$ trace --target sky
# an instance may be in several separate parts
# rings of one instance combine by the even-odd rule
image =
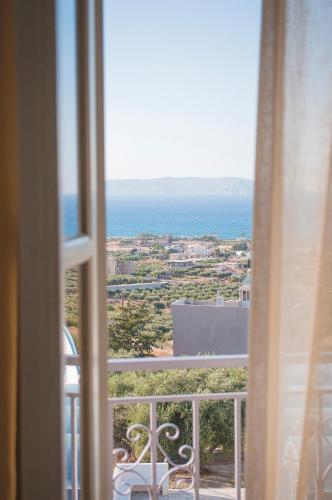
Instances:
[[[105,126],[106,178],[153,178],[167,176],[221,177],[226,176],[253,178],[254,166],[261,4],[261,0],[105,0]]]
[[[128,178],[189,177],[217,177],[228,176],[253,178],[254,168],[261,0],[104,0],[105,139],[106,178],[123,179]],[[78,193],[78,160],[77,79],[76,13],[75,0],[57,0],[57,64],[59,160],[61,167],[63,193]]]

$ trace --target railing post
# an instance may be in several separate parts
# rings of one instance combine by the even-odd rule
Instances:
[[[158,493],[157,474],[157,446],[156,423],[156,402],[151,400],[150,405],[150,421],[151,443],[151,465],[152,471],[151,469],[152,475],[152,500],[157,500],[159,495]]]
[[[199,500],[200,476],[200,419],[199,410],[200,404],[199,400],[192,400],[193,424],[193,440],[194,462],[193,467],[194,467],[193,471],[194,477],[194,488],[195,500]]]
[[[71,472],[72,480],[72,500],[78,500],[78,461],[77,438],[77,425],[76,402],[76,396],[70,396],[71,418],[71,464],[72,468]]]
[[[113,410],[113,405],[111,400],[108,400],[108,463],[111,470],[109,471],[108,476],[108,492],[109,500],[113,500],[113,493],[114,483],[113,478],[114,470],[114,462],[113,453],[114,443]]]
[[[241,500],[241,439],[241,406],[242,400],[236,397],[234,400],[234,450],[235,472],[235,480],[236,500]]]

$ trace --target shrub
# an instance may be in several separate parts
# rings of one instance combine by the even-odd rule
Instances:
[[[246,390],[247,374],[246,369],[238,368],[229,368],[227,369],[172,370],[166,371],[115,374],[109,378],[109,395],[120,397],[132,395],[137,396],[215,392],[237,392]],[[234,432],[234,414],[233,401],[204,401],[200,403],[200,426],[201,458],[205,463],[213,461],[213,452],[221,449],[226,454],[233,452]],[[191,403],[180,402],[158,404],[158,425],[165,423],[172,423],[178,426],[180,430],[180,439],[173,442],[166,438],[165,434],[160,435],[160,442],[174,460],[179,461],[178,450],[182,444],[191,444],[192,438],[192,412]],[[134,424],[139,423],[149,426],[149,405],[127,405],[115,411],[115,434],[116,446],[123,444],[125,429]],[[133,443],[125,442],[132,454],[137,457],[147,441],[143,439]],[[243,404],[242,412],[244,416],[245,408]]]

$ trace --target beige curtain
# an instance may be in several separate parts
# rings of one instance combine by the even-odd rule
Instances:
[[[17,362],[17,217],[16,148],[16,114],[15,23],[14,1],[10,0],[0,1],[0,269],[0,380],[0,500],[16,500],[16,460]]]
[[[247,495],[250,500],[332,498],[332,354],[332,281],[332,163],[331,159],[332,133],[332,0],[264,0],[263,5],[260,83],[255,189],[253,291],[251,327],[248,426]]]

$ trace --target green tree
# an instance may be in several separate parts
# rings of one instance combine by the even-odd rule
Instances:
[[[130,395],[143,396],[173,394],[216,393],[239,392],[246,391],[247,379],[247,371],[243,368],[223,368],[219,369],[172,370],[153,372],[130,372],[119,374],[115,374],[109,377],[109,396],[114,397],[122,397]],[[201,458],[204,463],[213,463],[215,454],[221,452],[226,458],[234,453],[234,404],[232,400],[208,400],[200,402],[200,428]],[[166,433],[161,433],[159,438],[161,444],[175,461],[179,461],[178,450],[183,443],[192,444],[192,410],[191,403],[178,401],[178,402],[163,403],[158,405],[158,424],[169,423],[175,424],[180,430],[180,438],[174,441],[167,439]],[[114,421],[116,446],[123,446],[129,449],[133,457],[138,457],[147,440],[147,435],[136,442],[127,442],[125,432],[130,425],[141,423],[149,427],[149,406],[144,404],[122,405],[116,408]],[[245,432],[245,402],[241,408],[242,417],[241,434],[243,443]]]
[[[151,355],[153,348],[156,347],[156,333],[151,330],[151,324],[153,313],[151,306],[145,303],[136,303],[129,301],[125,304],[117,307],[112,314],[108,332],[109,333],[108,344],[110,350],[115,352],[123,351],[133,353],[134,356],[141,357]]]
[[[65,276],[65,316],[65,324],[69,327],[74,327],[78,328],[79,324],[79,300],[78,296],[79,280],[79,274],[78,269],[73,269],[66,271]]]

